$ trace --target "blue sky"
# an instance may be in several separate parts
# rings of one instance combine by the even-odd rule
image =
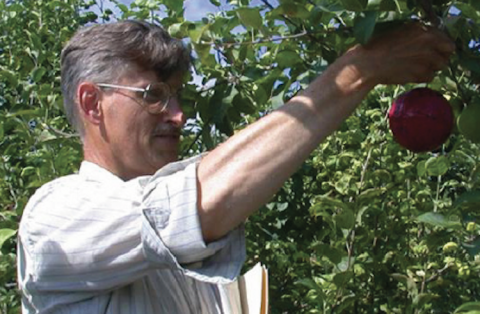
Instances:
[[[212,4],[207,0],[187,0],[184,2],[185,12],[185,18],[191,21],[195,21],[199,20],[207,15],[207,13],[213,13],[221,11],[221,7],[217,7]]]
[[[222,5],[219,7],[217,7],[208,0],[184,0],[185,18],[190,21],[196,21],[200,20],[204,17],[209,13],[215,13],[227,10],[230,8],[226,0],[220,0]],[[262,0],[252,0],[250,6],[256,6],[262,4]],[[120,2],[126,5],[130,5],[135,0],[121,0]],[[269,0],[274,6],[279,2],[276,0]]]
[[[222,5],[221,7],[216,7],[215,5],[211,4],[209,0],[184,0],[185,13],[185,17],[187,20],[194,21],[200,20],[208,14],[206,13],[214,13],[219,12],[226,7],[229,5],[225,5],[226,1],[224,0],[221,1]],[[128,6],[135,0],[121,0],[120,2]]]

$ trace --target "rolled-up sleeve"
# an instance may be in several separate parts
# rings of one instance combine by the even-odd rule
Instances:
[[[91,163],[82,164],[79,174],[58,179],[41,188],[29,202],[23,216],[18,237],[26,260],[22,264],[20,281],[22,286],[29,285],[31,291],[95,291],[115,288],[131,283],[155,270],[169,270],[179,272],[198,280],[210,283],[229,283],[238,276],[245,259],[245,246],[243,225],[218,241],[206,244],[203,240],[197,209],[197,197],[196,168],[200,158],[195,158],[170,164],[160,170],[156,174],[125,182],[107,171]]]
[[[142,208],[146,222],[142,227],[142,236],[146,256],[150,261],[162,263],[165,247],[174,257],[175,263],[186,272],[186,274],[200,280],[209,282],[224,283],[233,280],[239,274],[245,258],[245,251],[244,230],[242,225],[220,240],[206,244],[203,238],[198,212],[197,195],[197,180],[196,171],[199,157],[182,163],[177,163],[160,171],[152,177],[150,181],[145,187],[142,204]],[[178,168],[183,168],[180,172]]]

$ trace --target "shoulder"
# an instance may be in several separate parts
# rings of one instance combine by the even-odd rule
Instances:
[[[75,195],[75,191],[81,184],[81,177],[77,174],[70,175],[58,178],[46,183],[36,190],[33,195],[29,199],[24,209],[22,220],[25,220],[31,213],[34,208],[46,203],[54,202],[57,195],[63,195],[67,194]]]
[[[37,189],[30,199],[29,203],[33,201],[42,199],[46,196],[53,194],[57,191],[62,190],[64,191],[69,189],[73,189],[77,186],[82,183],[82,180],[78,174],[72,174],[58,178],[57,178],[43,185]]]
[[[80,185],[81,177],[77,174],[67,175],[53,180],[43,185],[35,191],[33,195],[29,199],[24,209],[21,219],[19,229],[19,235],[26,238],[26,232],[34,230],[32,226],[38,217],[50,212],[54,212],[59,206],[59,204],[64,203],[64,199],[72,198],[76,195],[75,191],[76,187]],[[49,221],[48,216],[44,221]]]

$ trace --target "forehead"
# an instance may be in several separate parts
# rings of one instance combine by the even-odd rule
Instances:
[[[128,66],[123,72],[119,79],[119,83],[126,85],[135,86],[140,86],[154,82],[158,82],[159,80],[156,74],[152,71],[146,71],[142,70],[135,66]]]
[[[184,75],[179,72],[173,74],[166,80],[161,80],[158,76],[154,71],[142,70],[135,66],[129,66],[124,72],[119,82],[124,85],[134,86],[145,87],[149,84],[157,82],[164,82],[171,86],[170,87],[174,89],[178,89],[182,87],[184,80]]]

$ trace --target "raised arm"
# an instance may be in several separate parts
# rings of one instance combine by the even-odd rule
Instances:
[[[303,92],[275,111],[238,133],[205,157],[198,167],[198,179],[199,213],[204,239],[210,241],[220,238],[242,222],[271,198],[324,138],[336,130],[343,120],[347,118],[373,87],[379,84],[404,84],[410,82],[427,82],[432,80],[436,71],[444,67],[455,47],[446,35],[437,30],[428,28],[417,22],[394,32],[375,39],[366,46],[355,46],[333,64]]]

